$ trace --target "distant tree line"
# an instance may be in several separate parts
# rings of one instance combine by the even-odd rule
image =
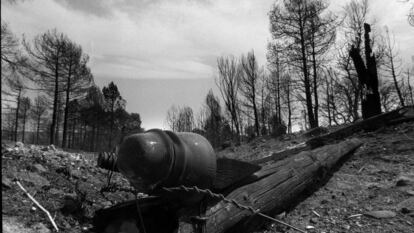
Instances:
[[[15,37],[6,23],[2,21],[1,26],[2,120],[2,139],[39,144],[54,144],[66,148],[79,149],[92,151],[103,150],[111,150],[128,133],[142,131],[140,115],[136,113],[128,113],[125,109],[126,102],[122,97],[116,85],[112,82],[101,89],[94,84],[94,77],[88,64],[89,56],[83,51],[81,46],[70,39],[65,34],[58,32],[55,28],[37,36],[31,41],[23,38],[22,43]],[[38,95],[33,98],[30,93]]]
[[[267,46],[267,67],[259,65],[253,50],[237,58],[232,55],[222,56],[217,59],[217,75],[216,82],[224,105],[221,109],[219,98],[211,91],[206,96],[205,105],[193,119],[184,121],[184,116],[193,117],[193,110],[188,107],[172,107],[167,114],[167,123],[173,131],[192,131],[204,134],[216,148],[228,141],[239,143],[244,139],[270,135],[275,137],[291,132],[294,125],[302,130],[323,126],[330,126],[353,122],[363,117],[361,104],[369,91],[363,85],[351,56],[354,47],[364,63],[368,59],[375,59],[375,71],[378,78],[378,92],[382,111],[389,111],[398,107],[414,104],[412,75],[414,71],[413,64],[404,64],[399,56],[396,41],[389,29],[385,27],[385,33],[381,33],[369,16],[369,5],[367,0],[353,0],[346,4],[342,11],[335,13],[328,10],[329,2],[322,0],[277,0],[269,12],[270,31],[273,39]],[[364,24],[370,23],[372,28],[371,39],[367,41]],[[182,127],[180,122],[189,122]],[[191,111],[191,115],[182,113]]]

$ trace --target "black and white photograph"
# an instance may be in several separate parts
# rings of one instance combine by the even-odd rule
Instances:
[[[9,233],[355,233],[414,233],[414,0],[1,0],[1,104],[2,232]]]

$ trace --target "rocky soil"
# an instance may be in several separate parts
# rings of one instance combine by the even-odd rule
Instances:
[[[414,123],[407,123],[396,126],[383,128],[375,132],[361,133],[353,135],[364,140],[364,145],[355,152],[350,159],[343,164],[333,175],[327,183],[290,211],[276,216],[281,220],[303,229],[310,233],[315,232],[321,233],[348,232],[380,233],[384,232],[401,232],[410,233],[414,232]],[[269,228],[261,232],[297,232],[273,223]]]
[[[14,181],[19,181],[22,185],[45,209],[49,211],[61,232],[90,232],[91,222],[94,212],[98,209],[111,206],[116,203],[136,198],[127,181],[119,174],[113,173],[108,186],[108,171],[96,167],[96,155],[88,153],[70,153],[57,149],[53,146],[45,146],[25,145],[18,143],[14,146],[2,144],[2,206],[3,232],[34,232],[45,233],[55,231],[46,214],[37,207],[18,186]]]
[[[414,122],[380,129],[375,132],[362,132],[353,136],[363,140],[365,144],[360,148],[336,171],[328,182],[291,210],[276,217],[309,232],[414,232]],[[108,185],[108,172],[96,166],[96,155],[91,153],[69,153],[53,146],[43,146],[29,145],[2,142],[2,206],[3,232],[36,232],[41,233],[54,232],[54,228],[45,213],[35,205],[19,187],[15,181],[19,181],[23,186],[43,207],[49,211],[61,232],[90,232],[93,214],[96,210],[137,197],[125,178],[118,174],[113,174]],[[292,135],[279,140],[271,139],[258,139],[248,144],[237,147],[231,147],[218,153],[218,156],[251,160],[266,156],[272,152],[304,142],[306,137],[299,135]],[[295,232],[276,224],[272,224],[260,232]]]

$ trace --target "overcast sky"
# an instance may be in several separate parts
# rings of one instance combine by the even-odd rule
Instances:
[[[261,65],[265,64],[266,45],[270,38],[267,14],[275,0],[143,0],[139,1],[93,0],[28,0],[14,4],[10,4],[1,0],[1,18],[9,23],[11,29],[19,38],[23,33],[29,39],[50,29],[56,28],[81,45],[86,53],[91,57],[90,64],[96,83],[101,87],[113,81],[117,84],[123,97],[127,100],[127,111],[141,113],[144,128],[163,128],[167,109],[173,104],[191,106],[196,114],[201,106],[205,96],[211,87],[218,94],[214,81],[216,74],[216,60],[218,56],[231,54],[238,56],[253,49]],[[380,28],[387,24],[400,44],[402,58],[408,62],[414,54],[414,27],[409,27],[406,16],[410,5],[397,0],[374,0],[371,5],[371,11],[377,20],[377,24]],[[330,2],[334,10],[340,9],[346,1],[334,0]]]

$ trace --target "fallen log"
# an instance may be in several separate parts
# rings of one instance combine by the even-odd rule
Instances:
[[[374,116],[370,118],[360,121],[354,123],[348,126],[339,129],[334,131],[311,139],[305,143],[312,148],[316,148],[333,142],[337,140],[342,140],[347,137],[359,131],[363,130],[367,130],[372,131],[388,125],[392,125],[395,121],[400,122],[414,120],[414,106],[406,106],[408,107],[403,107],[396,110]]]
[[[255,164],[262,164],[271,161],[277,161],[282,160],[290,156],[298,153],[304,151],[312,149],[310,146],[305,143],[300,143],[302,144],[297,145],[294,147],[279,151],[273,153],[269,156],[252,161],[250,161],[250,163]]]
[[[323,134],[323,135],[314,137],[305,142],[294,147],[279,151],[273,153],[269,156],[252,161],[249,163],[258,164],[262,164],[271,161],[278,161],[286,158],[292,155],[308,150],[317,148],[321,146],[326,145],[333,142],[337,140],[342,140],[356,132],[363,130],[375,130],[381,127],[388,125],[393,125],[409,121],[414,121],[414,106],[408,106],[386,113],[382,114],[357,122],[334,131],[330,133]]]
[[[333,168],[339,161],[352,152],[363,143],[357,139],[351,139],[340,143],[321,147],[311,151],[305,151],[284,160],[265,166],[253,175],[251,179],[244,181],[247,183],[229,193],[226,198],[231,199],[242,205],[250,206],[254,209],[267,214],[277,214],[282,212],[297,198],[307,189],[312,189],[316,183],[327,176],[327,171]],[[206,220],[205,225],[206,232],[246,232],[253,230],[259,226],[258,220],[259,216],[253,214],[251,211],[239,208],[235,205],[224,201],[220,201],[212,206],[208,207],[205,213]],[[184,223],[179,223],[179,232],[194,232],[193,228]]]

